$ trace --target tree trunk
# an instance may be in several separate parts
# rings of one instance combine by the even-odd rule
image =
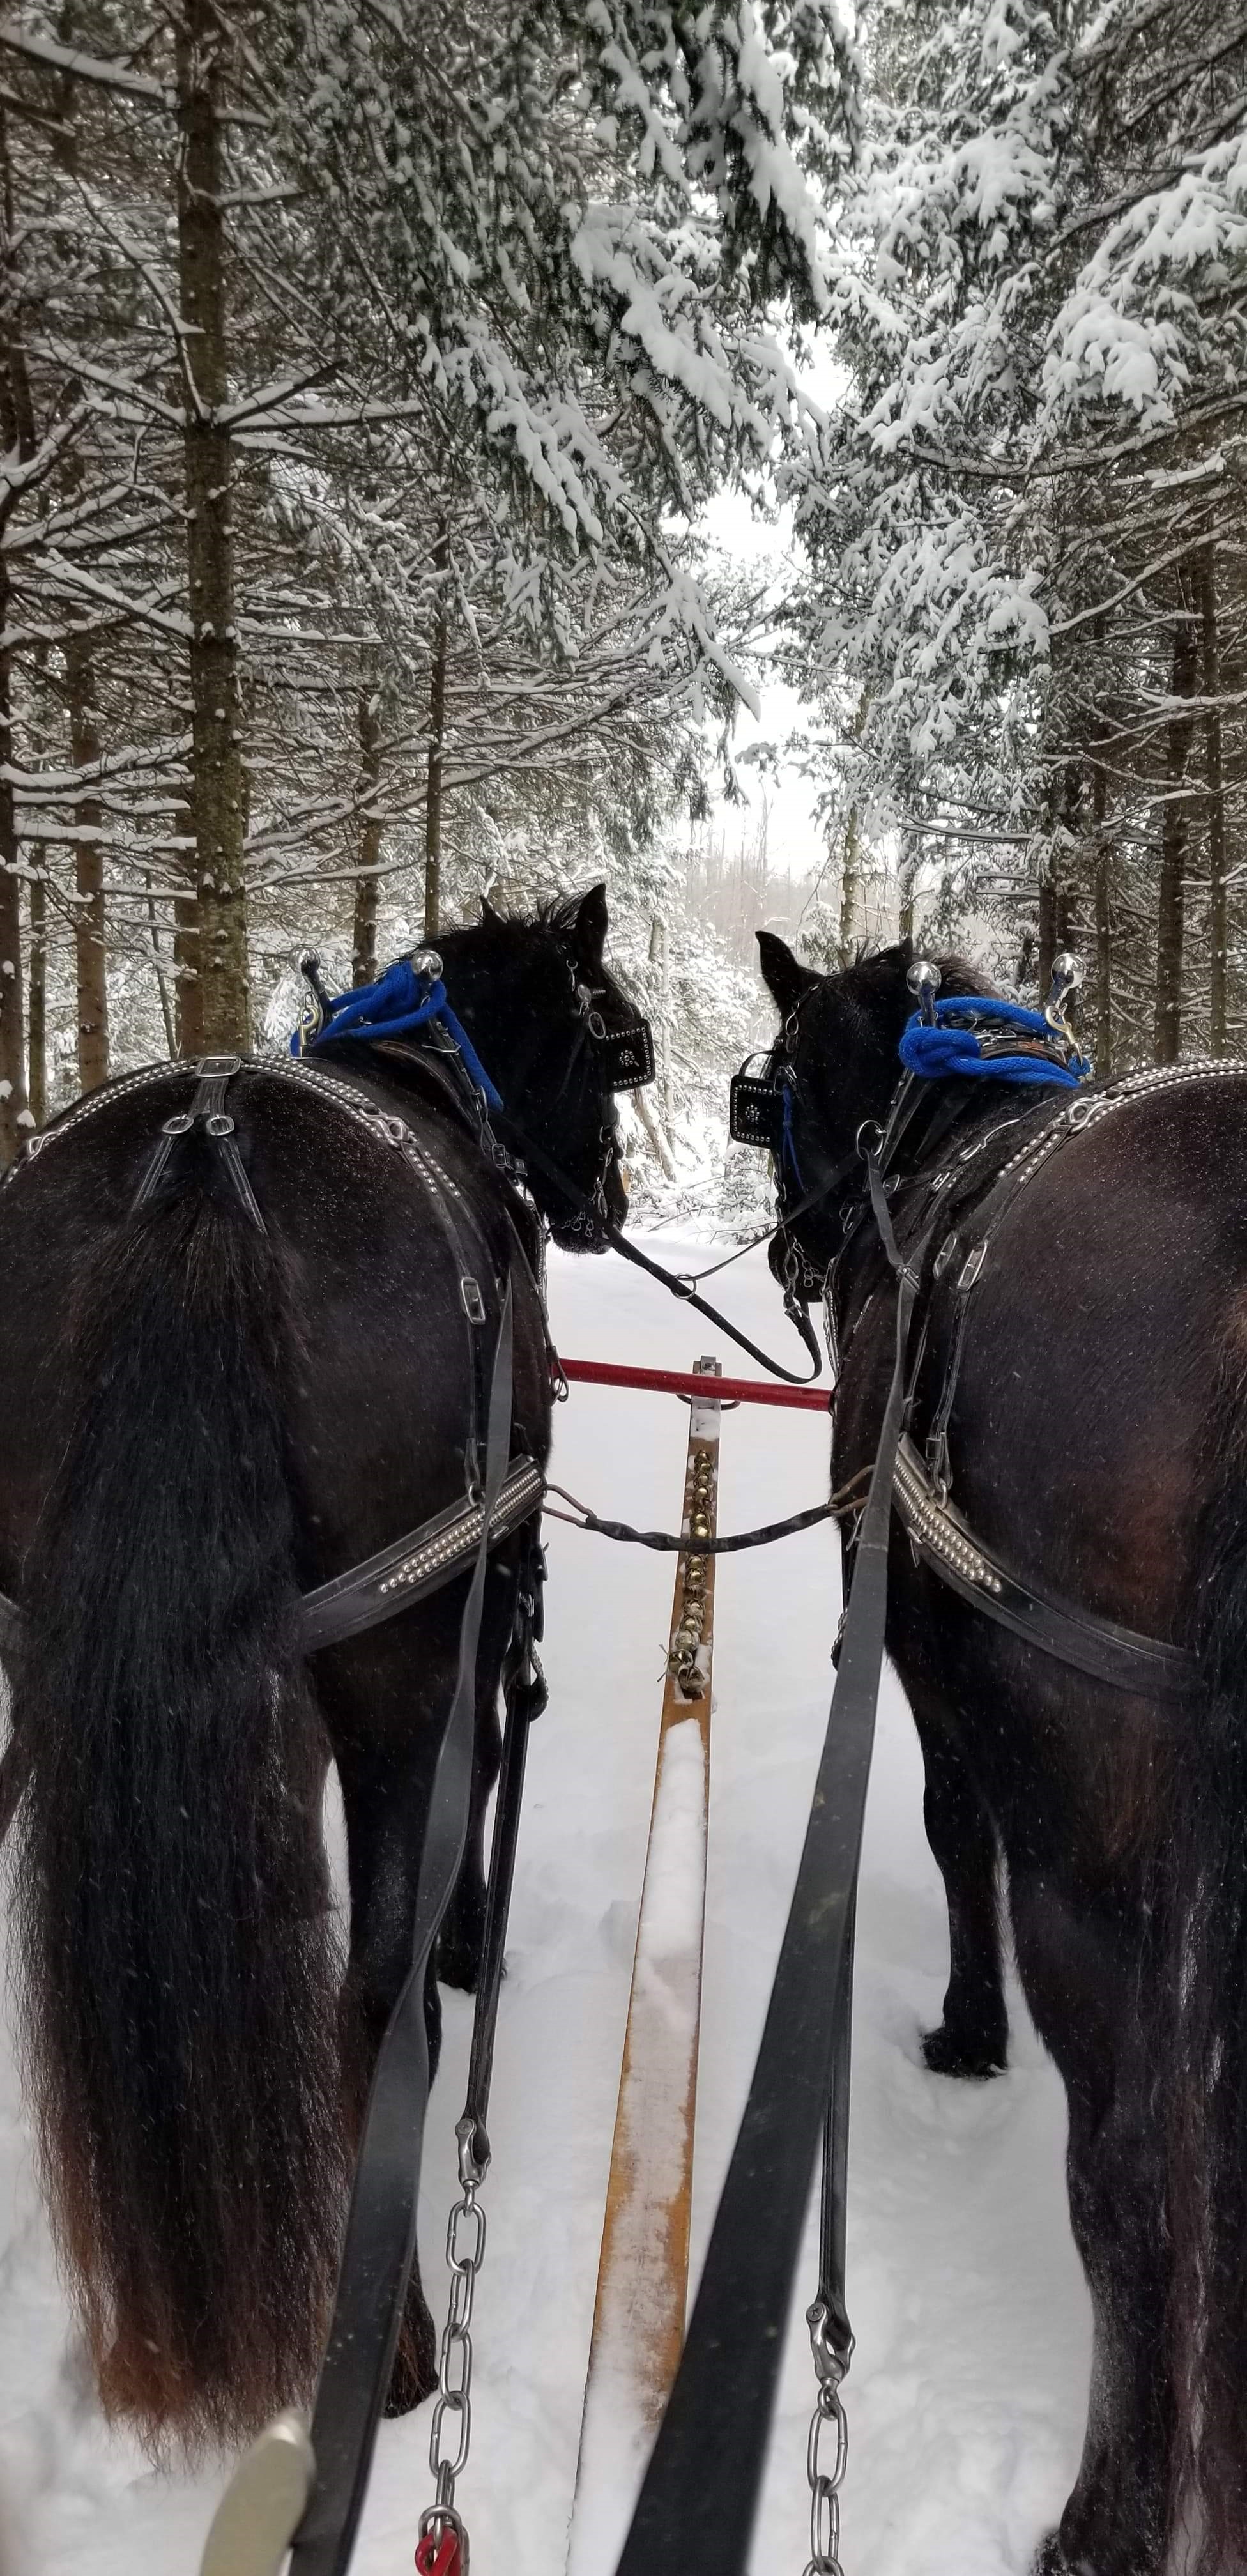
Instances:
[[[1038,892],[1038,990],[1040,1008],[1044,1006],[1050,992],[1054,962],[1059,946],[1059,890],[1050,872],[1041,879]]]
[[[0,1170],[12,1160],[29,1120],[25,1067],[24,1018],[19,876],[15,800],[12,785],[0,777]],[[11,762],[13,749],[11,706],[12,671],[10,651],[0,646],[0,761]],[[0,631],[8,627],[10,590],[4,559],[0,555]]]
[[[231,517],[232,441],[219,416],[228,394],[225,318],[225,246],[219,116],[224,19],[209,0],[184,0],[176,41],[178,119],[182,138],[177,187],[178,258],[186,383],[184,417],[193,753],[191,807],[196,863],[203,1047],[212,1052],[244,1050],[249,1040],[247,937],[244,861],[247,784],[242,753]]]
[[[449,564],[449,538],[444,529],[438,539],[433,560],[440,577],[434,623],[426,798],[424,933],[426,941],[436,937],[440,923],[441,861],[441,837],[446,689],[449,640],[449,606],[444,576]]]
[[[109,1057],[105,931],[104,857],[99,835],[103,810],[98,800],[87,797],[75,811],[84,836],[75,843],[75,880],[78,902],[75,913],[77,1044],[79,1082],[83,1091],[97,1087],[108,1079]],[[94,703],[94,673],[89,645],[81,633],[67,637],[65,651],[72,764],[83,769],[101,759],[101,748]]]
[[[920,858],[918,851],[910,850],[903,855],[900,868],[900,892],[898,934],[899,940],[913,942],[915,935],[915,887]]]
[[[1154,1059],[1157,1066],[1176,1063],[1180,1050],[1186,866],[1189,832],[1184,783],[1195,723],[1194,709],[1182,706],[1195,695],[1199,657],[1199,633],[1194,617],[1188,612],[1186,587],[1179,573],[1179,609],[1174,626],[1171,683],[1171,695],[1175,703],[1166,726],[1166,800],[1163,807],[1157,946]]]
[[[358,715],[361,762],[358,786],[366,810],[361,814],[359,844],[360,871],[355,883],[352,967],[352,983],[358,987],[375,980],[377,964],[377,919],[379,884],[377,872],[382,846],[382,825],[371,808],[380,785],[380,718],[378,690],[365,684],[359,696]]]
[[[862,877],[859,805],[855,801],[850,808],[846,825],[843,851],[839,937],[839,955],[841,967],[851,964],[858,935]],[[871,707],[871,691],[863,686],[851,730],[851,739],[856,744],[862,740]]]
[[[1055,938],[1058,952],[1075,950],[1078,912],[1080,860],[1083,844],[1083,773],[1081,759],[1073,758],[1065,763],[1062,793],[1063,856],[1055,890]]]
[[[32,874],[29,885],[29,982],[28,1009],[29,1107],[35,1127],[40,1129],[47,1120],[46,909],[46,880],[42,874]]]
[[[176,1051],[181,1058],[196,1058],[204,1053],[202,991],[199,973],[200,963],[199,907],[194,891],[175,896],[174,911],[175,1019]],[[192,834],[192,820],[187,808],[179,808],[175,826],[179,839],[189,839]]]
[[[1215,549],[1211,539],[1199,558],[1198,578],[1201,621],[1203,717],[1210,897],[1210,975],[1209,1038],[1210,1052],[1217,1057],[1226,1052],[1228,1029],[1228,946],[1225,801],[1220,697],[1220,662],[1217,605]]]
[[[861,850],[858,806],[854,805],[850,808],[845,830],[842,860],[842,876],[839,933],[839,959],[842,967],[846,967],[852,962],[860,900],[861,874]]]
[[[1107,778],[1103,762],[1092,763],[1093,818],[1095,837],[1095,1030],[1093,1050],[1096,1073],[1105,1078],[1112,1071],[1113,1027],[1112,1017],[1111,854],[1106,828],[1107,810]]]
[[[24,1017],[16,807],[13,786],[0,777],[0,1170],[12,1160],[29,1118],[26,1089]],[[0,285],[0,429],[6,449],[25,457],[33,452],[34,428],[21,328],[20,285],[16,259],[14,205],[6,119],[0,106],[0,200],[3,206],[4,237]],[[12,764],[15,749],[12,720],[12,658],[9,649],[0,646],[0,763]],[[9,628],[11,593],[6,561],[0,552],[0,635]],[[0,534],[7,523],[8,509],[0,520]]]
[[[160,941],[158,921],[151,871],[145,872],[149,926],[152,945],[153,964],[165,1033],[167,1051],[170,1059],[174,1059],[178,1053],[176,1024],[171,1004]]]
[[[182,1058],[196,1058],[205,1052],[203,1029],[203,990],[199,972],[200,947],[199,908],[195,894],[175,898],[174,954],[177,980],[176,989],[175,1025],[177,1053]]]
[[[668,922],[660,915],[654,913],[651,917],[649,952],[650,964],[656,969],[657,1001],[656,1017],[657,1029],[656,1065],[664,1124],[670,1129],[674,1116],[674,1092],[672,1058],[672,1011]]]
[[[637,1088],[631,1096],[639,1121],[647,1136],[664,1177],[674,1181],[676,1171],[667,1141],[654,1118],[644,1091]]]

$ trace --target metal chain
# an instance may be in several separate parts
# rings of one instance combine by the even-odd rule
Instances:
[[[807,2440],[807,2469],[810,2492],[810,2553],[804,2576],[843,2576],[840,2555],[840,2492],[848,2461],[848,2431],[838,2383],[828,2378],[821,2382]],[[822,2448],[829,2424],[834,2429],[835,2455],[830,2469],[823,2467]]]
[[[435,2502],[422,2514],[418,2531],[421,2544],[431,2537],[439,2545],[450,2531],[458,2542],[458,2576],[468,2576],[469,2546],[467,2530],[455,2504],[456,2484],[468,2461],[471,2435],[471,2387],[473,2364],[471,2324],[477,2278],[485,2251],[486,2213],[476,2197],[490,2161],[476,2154],[477,2122],[467,2113],[457,2124],[461,2194],[449,2213],[445,2254],[451,2278],[448,2313],[440,2344],[438,2386],[431,2427],[429,2461],[435,2480]]]

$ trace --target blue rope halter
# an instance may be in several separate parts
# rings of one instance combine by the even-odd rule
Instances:
[[[1049,1052],[1043,1060],[1035,1056],[984,1051],[975,1028],[964,1024],[968,1015],[1041,1039],[1050,1050],[1062,1035],[1043,1014],[997,996],[951,996],[933,1002],[934,1019],[928,1021],[918,1012],[908,1021],[900,1042],[900,1060],[909,1072],[926,1079],[962,1075],[1027,1084],[1077,1088],[1092,1075],[1089,1058],[1073,1052],[1064,1063]]]
[[[447,998],[444,981],[416,970],[409,958],[397,960],[378,980],[329,999],[327,1015],[315,1031],[295,1030],[289,1041],[290,1054],[296,1057],[343,1038],[369,1039],[394,1037],[438,1020],[447,1031],[473,1084],[493,1111],[502,1111],[504,1103]]]

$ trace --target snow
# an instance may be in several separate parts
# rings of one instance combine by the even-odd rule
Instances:
[[[855,2576],[1022,2576],[1038,2534],[1062,2507],[1081,2448],[1089,2342],[1088,2308],[1064,2213],[1062,2096],[1014,1993],[1014,2069],[988,2087],[959,2087],[924,2071],[917,2035],[940,2014],[947,1937],[938,1879],[923,1839],[917,1744],[897,1686],[888,1680],[881,1709],[859,1915],[848,2291],[858,2347],[846,2394],[852,2443],[844,2509],[844,2560]],[[459,2488],[478,2576],[561,2576],[575,2467],[608,2164],[650,1809],[672,1561],[550,1526],[549,1708],[534,1737],[497,2052],[487,2255],[476,2302],[473,2452]],[[717,1588],[705,1981],[698,2093],[693,2259],[699,2264],[759,2034],[825,1720],[838,1592],[834,1543],[823,1530],[720,1565]],[[126,2438],[106,2433],[74,2362],[7,2054],[0,2065],[0,2198],[5,2329],[0,2348],[0,2471],[19,2520],[16,2576],[193,2576],[223,2469],[162,2477]],[[679,1510],[688,1416],[671,1398],[575,1387],[556,1424],[556,1473],[600,1509],[651,1527]],[[554,1331],[568,1352],[686,1366],[717,1338],[619,1263],[556,1260],[551,1277]],[[724,1415],[719,1526],[727,1531],[801,1507],[824,1492],[826,1432],[817,1415],[758,1408]],[[754,2571],[801,2567],[806,2555],[805,2437],[814,2386],[799,2308],[789,2336]],[[382,2429],[356,2560],[357,2576],[394,2576],[409,2566],[428,2483],[426,2413]],[[445,2056],[430,2119],[420,2243],[435,2313],[444,2309],[443,2227],[455,2188],[453,2128],[465,2077],[470,2006],[447,1996]],[[760,1254],[720,1282],[731,1314],[779,1352],[790,1339]],[[812,2227],[799,2278],[813,2288]]]

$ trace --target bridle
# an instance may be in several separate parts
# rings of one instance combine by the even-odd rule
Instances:
[[[805,1186],[795,1139],[793,1110],[799,1090],[795,1064],[804,996],[787,1013],[760,1076],[750,1074],[751,1055],[732,1079],[729,1092],[729,1132],[734,1141],[765,1150],[770,1155],[777,1213],[775,1225],[752,1242],[775,1240],[779,1244],[785,1309],[795,1323],[797,1307],[824,1300],[834,1256],[821,1266],[796,1233],[798,1221],[833,1197],[856,1175],[865,1187],[860,1129],[852,1149],[841,1155],[812,1187]]]
[[[606,1187],[619,1158],[617,1118],[606,1113],[616,1091],[640,1088],[654,1079],[655,1063],[651,1024],[641,1015],[612,1030],[599,1006],[611,987],[585,983],[560,940],[556,951],[568,979],[577,1025],[562,1074],[542,1116],[551,1117],[569,1093],[579,1068],[588,1060],[600,1096],[599,1159],[590,1187],[584,1191],[541,1149],[503,1099],[447,999],[442,957],[430,947],[415,951],[364,992],[375,997],[362,1011],[358,992],[331,997],[322,986],[317,952],[304,950],[298,962],[310,992],[290,1049],[301,1058],[343,1039],[358,1038],[434,1078],[448,1106],[468,1125],[485,1157],[510,1183],[531,1188],[530,1164],[556,1179],[568,1211],[558,1217],[561,1232],[592,1245],[608,1239],[612,1220]],[[522,1097],[554,1033],[539,1017],[506,1078],[512,1101]]]

